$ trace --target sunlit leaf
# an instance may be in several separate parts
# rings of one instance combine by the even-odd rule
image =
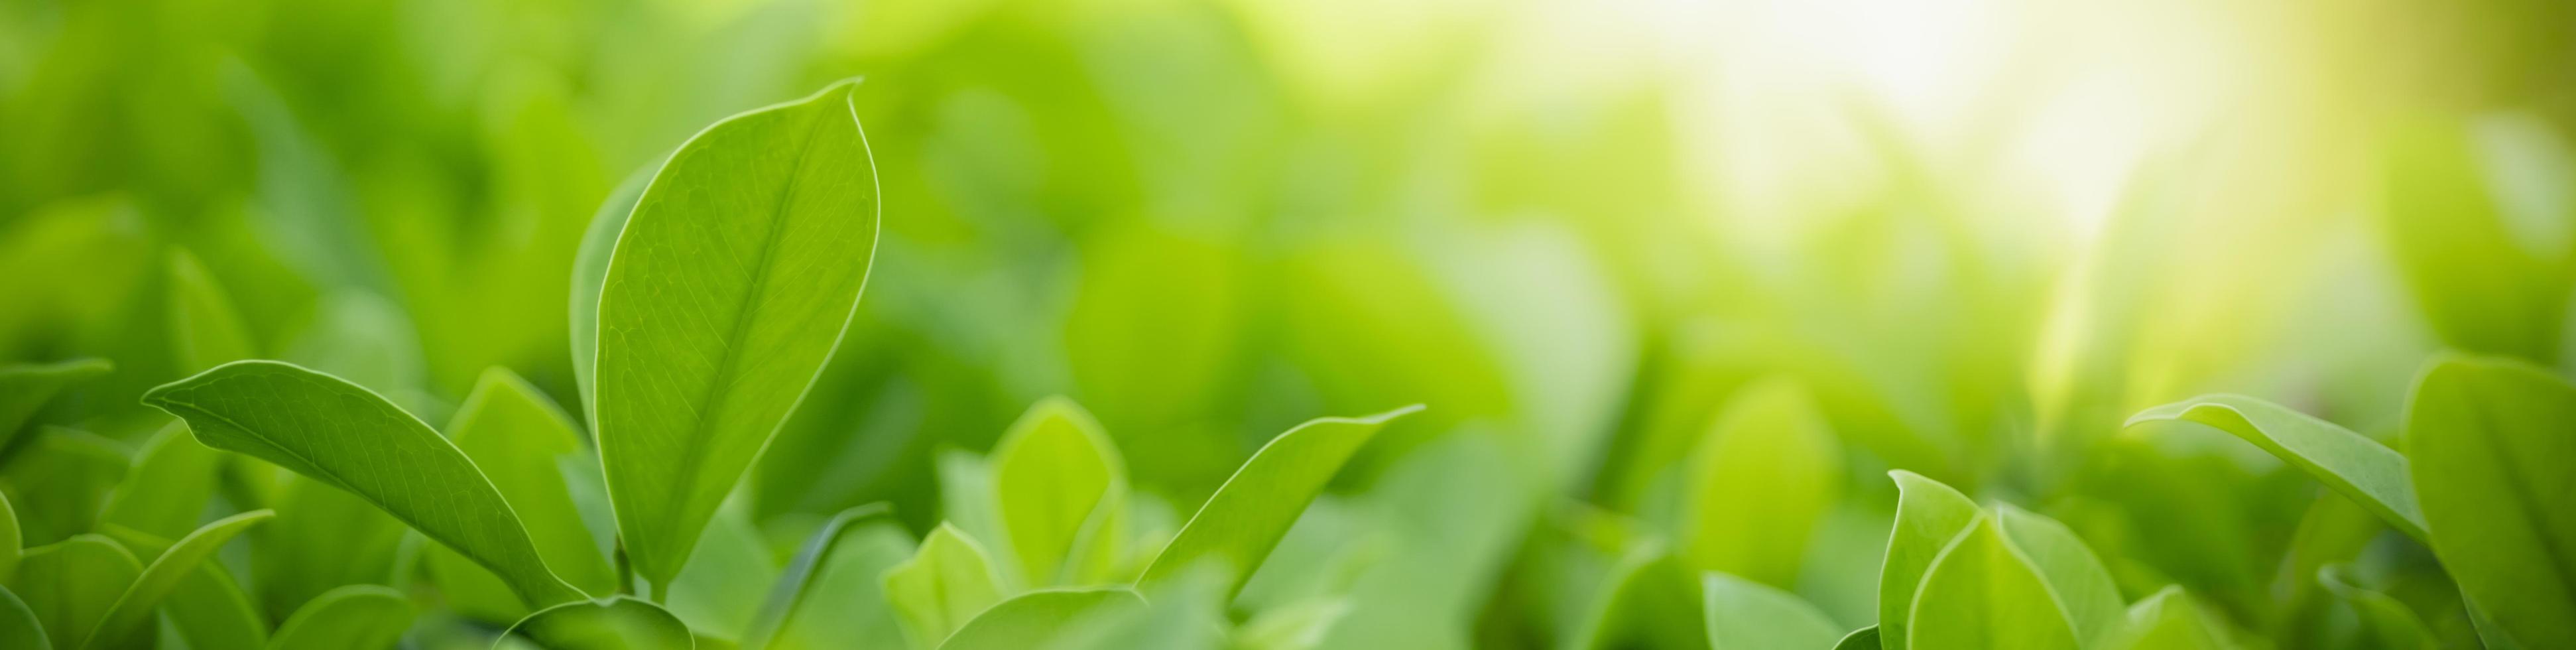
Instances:
[[[216,448],[252,455],[355,494],[445,546],[466,555],[503,577],[524,601],[550,604],[582,597],[550,572],[504,498],[461,451],[432,429],[370,391],[326,374],[275,361],[235,362],[147,392],[144,402],[187,420],[199,441]]]
[[[1793,585],[1811,532],[1838,498],[1843,463],[1838,443],[1812,399],[1795,384],[1784,380],[1759,383],[1731,398],[1686,465],[1680,552],[1695,568],[1729,573],[1774,586]]]
[[[653,166],[638,170],[621,183],[600,206],[588,225],[575,258],[570,295],[571,350],[574,374],[580,392],[585,422],[597,423],[595,369],[598,335],[598,310],[601,291],[614,249],[636,204],[660,167],[659,160]]]
[[[2408,406],[2404,441],[2432,535],[2431,546],[2472,607],[2484,610],[2518,645],[2537,648],[2576,647],[2576,576],[2576,512],[2567,507],[2566,495],[2576,494],[2576,440],[2569,427],[2576,422],[2576,387],[2540,369],[2519,362],[2486,358],[2454,357],[2437,361],[2419,378]]]
[[[2075,649],[2081,647],[2065,611],[2059,606],[2039,570],[2022,550],[2015,547],[1993,518],[1981,517],[1944,549],[1927,570],[1908,618],[1908,647],[1925,649],[1976,648],[1995,650]]]
[[[1678,650],[1712,647],[1708,635],[1712,627],[1703,600],[1704,588],[1685,564],[1655,541],[1634,543],[1622,553],[1600,580],[1565,646],[1573,650],[1606,650],[1614,648],[1655,648]]]
[[[1902,469],[1888,473],[1900,490],[1899,505],[1881,571],[1879,605],[1879,626],[1888,650],[1903,650],[1909,641],[1909,618],[1922,577],[1942,551],[1980,516],[1977,503],[1947,485]]]
[[[2110,573],[2084,542],[2058,521],[2006,504],[1995,507],[1996,523],[2039,572],[2063,611],[2067,614],[2079,639],[2096,639],[2118,626],[2128,605],[2121,597]]]
[[[1001,587],[992,570],[990,557],[975,540],[951,525],[943,524],[924,539],[912,558],[888,570],[883,577],[887,599],[892,603],[915,648],[936,647],[970,619],[1002,599]]]
[[[116,600],[94,629],[84,633],[80,648],[132,647],[131,638],[147,631],[147,624],[164,598],[168,597],[225,543],[243,530],[272,518],[274,513],[265,509],[235,515],[210,523],[180,539],[154,559]]]
[[[395,590],[378,585],[348,585],[325,592],[300,608],[280,626],[268,646],[269,650],[378,650],[394,647],[417,613],[411,603]]]
[[[1126,500],[1126,477],[1120,457],[1096,421],[1068,399],[1049,398],[1032,407],[998,442],[992,455],[994,488],[1002,523],[1010,538],[1008,543],[1031,586],[1086,584],[1103,580],[1118,557],[1121,513]]]
[[[1014,650],[1039,646],[1050,640],[1069,623],[1083,617],[1145,606],[1144,600],[1133,590],[1121,587],[1080,589],[1054,588],[1029,591],[994,604],[966,622],[937,647],[941,650]]]
[[[1812,606],[1790,593],[1752,581],[1718,572],[1709,572],[1702,575],[1703,596],[1708,639],[1712,650],[1757,650],[1777,648],[1826,648],[1834,646],[1843,635],[1841,628]]]
[[[1422,410],[1418,404],[1363,418],[1318,418],[1279,435],[1252,456],[1199,510],[1145,570],[1138,584],[1147,584],[1179,574],[1202,561],[1214,559],[1235,575],[1227,592],[1230,599],[1345,461],[1390,420]]]
[[[547,650],[690,650],[697,642],[686,625],[668,611],[644,601],[623,596],[597,601],[574,601],[545,608],[514,624],[503,636],[503,642],[495,647],[507,647],[516,642]]]
[[[2324,421],[2263,400],[2239,395],[2215,394],[2148,409],[2128,419],[2128,427],[2150,421],[2181,420],[2209,426],[2244,439],[2379,514],[2393,526],[2419,540],[2426,539],[2426,524],[2408,475],[2408,458],[2366,437]]]
[[[2167,587],[2129,609],[2121,625],[2093,646],[2106,650],[2221,650],[2232,647],[2219,636],[2191,598],[2178,587]]]

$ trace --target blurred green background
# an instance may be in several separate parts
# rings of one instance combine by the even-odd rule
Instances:
[[[1064,393],[1098,414],[1142,487],[1186,513],[1260,443],[1306,417],[1430,405],[1373,447],[1279,551],[1290,566],[1342,566],[1359,602],[1338,633],[1379,641],[1514,646],[1559,636],[1585,556],[1554,551],[1670,524],[1676,466],[1739,389],[1775,380],[1810,395],[1829,418],[1844,481],[1818,488],[1832,513],[1808,531],[1745,531],[1805,557],[1769,574],[1852,625],[1867,623],[1896,467],[2064,518],[2107,558],[2132,596],[2177,581],[2247,628],[2271,616],[2277,557],[2319,488],[2223,435],[2121,436],[2120,421],[2142,407],[2212,390],[2257,394],[2376,436],[2393,430],[2410,375],[2430,352],[2453,347],[2575,369],[2576,5],[2546,0],[2488,2],[1417,0],[12,0],[0,4],[0,356],[11,362],[105,356],[118,370],[59,399],[44,418],[133,443],[164,422],[134,396],[208,365],[208,340],[328,370],[383,392],[439,423],[485,367],[504,364],[572,403],[566,290],[580,236],[608,194],[709,122],[853,76],[883,192],[883,232],[870,285],[845,344],[744,488],[763,527],[789,532],[839,508],[886,499],[918,530],[936,521],[936,452],[985,449],[1036,398]],[[1366,554],[1322,542],[1365,530]]]

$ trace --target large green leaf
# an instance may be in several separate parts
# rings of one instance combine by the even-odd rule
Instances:
[[[167,539],[188,535],[203,517],[224,455],[197,442],[182,422],[173,422],[154,435],[142,448],[128,477],[107,499],[101,521]]]
[[[2121,625],[2092,646],[2101,650],[2223,650],[2231,647],[2216,632],[2191,598],[2178,587],[2167,587],[2128,610]]]
[[[1093,417],[1068,399],[1050,398],[1042,400],[1021,417],[997,444],[992,455],[992,471],[1000,518],[1023,577],[1033,586],[1089,584],[1104,580],[1119,556],[1120,517],[1127,497],[1125,470],[1116,450]]]
[[[1949,486],[1908,471],[1895,470],[1888,473],[1900,491],[1899,504],[1882,567],[1879,588],[1879,625],[1887,650],[1903,650],[1907,647],[1910,611],[1923,576],[1943,550],[1977,519],[1980,510],[1974,501]]]
[[[1810,533],[1838,499],[1843,463],[1839,444],[1812,399],[1794,383],[1778,379],[1755,384],[1731,399],[1687,463],[1679,553],[1696,569],[1726,572],[1776,586],[1794,584]]]
[[[540,610],[513,625],[495,647],[510,647],[512,641],[548,650],[689,650],[697,644],[688,627],[668,611],[644,601],[622,595],[603,600],[568,602]]]
[[[1987,650],[2071,650],[2080,647],[2075,632],[2040,572],[2024,552],[2014,546],[1992,517],[1981,517],[1937,556],[1926,572],[1909,616],[1908,647],[1936,650],[1975,648]]]
[[[2502,359],[2455,357],[2436,361],[2419,379],[2407,408],[2404,441],[2432,535],[2430,544],[2473,608],[2481,609],[2519,646],[2538,648],[2576,648],[2576,558],[2576,511],[2567,506],[2576,491],[2576,420],[2576,387],[2536,367]]]
[[[134,637],[145,633],[156,608],[186,580],[226,542],[247,528],[264,522],[275,515],[272,511],[258,510],[234,515],[208,524],[182,538],[156,557],[116,600],[94,629],[85,632],[78,648],[135,647]]]
[[[187,420],[197,439],[211,447],[255,456],[357,495],[437,542],[466,555],[502,577],[526,602],[551,604],[580,598],[582,594],[552,575],[507,502],[466,456],[440,434],[372,392],[329,375],[279,362],[243,360],[147,392],[144,402]]]
[[[1257,452],[1209,498],[1144,571],[1138,584],[1147,584],[1181,574],[1201,562],[1214,561],[1233,574],[1225,596],[1232,597],[1346,460],[1390,420],[1422,410],[1420,404],[1361,418],[1328,417],[1309,421],[1278,436]]]
[[[172,251],[169,260],[169,334],[172,355],[182,373],[196,373],[223,363],[258,357],[256,344],[218,282],[194,255],[182,249]]]
[[[1710,648],[1714,650],[1756,650],[1798,648],[1830,648],[1843,636],[1842,629],[1813,607],[1793,594],[1753,581],[1717,572],[1702,575],[1704,614]]]
[[[90,358],[72,360],[48,364],[10,364],[0,367],[0,454],[13,447],[17,439],[40,408],[66,386],[110,372],[115,367],[106,360]]]
[[[347,585],[325,592],[300,608],[281,625],[268,645],[268,650],[379,650],[393,647],[410,625],[417,612],[401,593],[388,587],[373,585]]]
[[[636,572],[658,589],[678,575],[706,522],[804,395],[835,349],[859,302],[877,239],[876,175],[853,110],[853,83],[839,83],[803,100],[747,112],[716,123],[683,145],[646,188],[614,249],[599,300],[599,338],[595,369],[598,436],[622,539]]]
[[[2336,565],[2321,568],[2315,577],[2326,589],[2332,592],[2358,615],[2365,635],[2383,650],[2434,650],[2439,647],[2437,640],[2414,612],[2403,603],[2388,595],[2363,587],[2352,579],[2347,566]]]
[[[490,480],[522,522],[545,565],[574,587],[590,594],[608,594],[617,591],[616,573],[584,524],[560,467],[567,458],[581,458],[581,438],[570,419],[533,387],[503,367],[486,370],[445,431],[456,446]],[[517,599],[497,577],[452,550],[429,547],[423,560],[460,611],[495,621],[516,620],[535,608]]]
[[[248,595],[219,562],[201,562],[175,585],[160,607],[180,636],[190,648],[256,648],[266,646],[269,628],[252,605]],[[170,540],[120,526],[110,525],[105,527],[109,535],[128,548],[157,557],[176,544]]]
[[[5,586],[22,597],[40,622],[56,650],[73,650],[86,631],[95,628],[141,571],[141,565],[129,552],[105,536],[85,533],[51,545],[28,549],[18,569]]]
[[[934,648],[977,614],[1002,599],[1001,587],[991,568],[990,556],[969,536],[951,525],[942,524],[923,540],[913,557],[886,571],[883,578],[885,596],[894,607],[915,648]]]
[[[2107,568],[2073,532],[2057,521],[2007,504],[1995,507],[1996,521],[2016,548],[2020,549],[2038,570],[2073,626],[2079,639],[2097,639],[2119,625],[2128,606],[2122,598]]]
[[[857,531],[861,522],[888,516],[891,511],[885,504],[878,503],[845,510],[829,520],[808,539],[778,578],[743,637],[742,647],[757,650],[769,647],[771,642],[788,623],[791,616],[797,611],[817,573],[827,565],[840,548],[843,535]]]
[[[2393,526],[2419,540],[2426,540],[2426,521],[2418,505],[2414,487],[2408,479],[2408,459],[2398,452],[2344,428],[2270,402],[2239,395],[2213,394],[2148,409],[2129,418],[2127,427],[2150,421],[2180,420],[2213,427],[2250,442],[2376,512]]]
[[[937,647],[941,650],[1017,650],[1041,646],[1051,640],[1070,623],[1089,616],[1109,615],[1123,609],[1142,609],[1146,603],[1135,591],[1122,587],[1102,588],[1056,588],[1033,590],[996,603],[965,623]]]
[[[51,650],[51,644],[35,612],[22,600],[6,587],[0,587],[0,650]]]

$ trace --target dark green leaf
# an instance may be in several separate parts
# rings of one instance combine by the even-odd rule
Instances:
[[[109,496],[100,520],[166,539],[188,535],[203,517],[211,494],[207,487],[214,485],[224,455],[197,442],[182,422],[173,422],[154,435],[143,447],[127,479]]]
[[[189,648],[254,648],[266,646],[269,624],[261,618],[244,591],[219,562],[202,562],[178,583],[162,603],[162,609]],[[119,526],[109,525],[106,532],[125,546],[157,557],[175,544],[169,540]]]
[[[6,489],[17,513],[24,545],[46,545],[95,528],[106,498],[129,472],[131,451],[118,442],[83,431],[45,426],[0,468],[0,489]]]
[[[196,373],[226,362],[258,357],[257,347],[221,286],[194,255],[183,249],[172,251],[169,261],[169,332],[172,353],[181,373]]]
[[[2360,618],[2365,634],[2384,650],[2435,650],[2439,644],[2417,615],[2403,603],[2385,594],[2365,588],[2352,580],[2347,566],[2337,565],[2322,568],[2315,578],[2352,609]]]
[[[299,609],[282,624],[268,646],[269,650],[379,650],[393,647],[408,628],[416,614],[414,607],[398,591],[378,585],[348,585],[327,591]]]
[[[1879,626],[1871,626],[1856,630],[1844,636],[1833,646],[1833,650],[1883,650],[1882,637]]]
[[[41,622],[27,604],[6,587],[0,587],[0,650],[50,650],[51,646]]]
[[[48,364],[10,364],[0,367],[0,451],[11,448],[41,407],[67,385],[109,373],[115,366],[103,359],[78,359]]]

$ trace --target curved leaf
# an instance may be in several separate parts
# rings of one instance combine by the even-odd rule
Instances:
[[[1905,650],[1909,631],[1908,618],[1923,576],[1944,549],[1977,519],[1980,510],[1972,499],[1944,484],[1905,470],[1894,470],[1888,473],[1900,491],[1898,508],[1881,571],[1879,606],[1880,628],[1888,650]]]
[[[2388,595],[2367,589],[2352,580],[2346,566],[2336,565],[2320,569],[2316,579],[2358,614],[2367,635],[2376,640],[2378,647],[2390,650],[2434,650],[2440,646],[2435,638],[2417,615],[2403,603]]]
[[[1718,572],[1708,572],[1702,576],[1704,614],[1710,648],[1714,650],[1759,650],[1793,648],[1825,648],[1833,646],[1843,634],[1838,626],[1811,605],[1792,594],[1760,583]]]
[[[1069,623],[1086,616],[1111,614],[1126,609],[1142,609],[1146,603],[1134,590],[1120,587],[1085,589],[1044,589],[1027,592],[995,604],[964,624],[937,647],[941,650],[1017,650],[1036,647],[1048,641]]]
[[[2407,458],[2387,447],[2344,428],[2273,403],[2242,395],[2214,394],[2148,409],[2129,418],[2126,427],[2152,421],[2182,420],[2209,426],[2246,440],[2377,513],[2395,527],[2418,540],[2427,540],[2426,523],[2410,480]]]
[[[2129,609],[2121,626],[2094,646],[2103,650],[2221,650],[2232,647],[2218,636],[2194,602],[2179,587],[2169,586]]]
[[[1810,534],[1838,499],[1843,467],[1841,447],[1814,401],[1797,384],[1784,380],[1768,380],[1748,388],[1730,400],[1688,462],[1679,552],[1697,569],[1720,571],[1777,586],[1795,583]]]
[[[1833,650],[1883,650],[1882,637],[1879,626],[1869,626],[1854,631],[1844,636],[1833,646]]]
[[[560,466],[566,460],[581,457],[580,435],[566,415],[532,386],[504,367],[487,369],[445,430],[452,442],[491,482],[523,524],[543,563],[567,583],[588,594],[608,594],[617,591],[615,572],[581,518]],[[516,620],[536,608],[517,599],[497,577],[452,550],[435,547],[424,549],[424,563],[461,611],[492,621]]]
[[[1420,411],[1420,404],[1361,418],[1318,418],[1286,431],[1259,450],[1211,496],[1147,567],[1137,584],[1146,584],[1176,576],[1202,561],[1216,559],[1233,575],[1224,596],[1230,600],[1342,464],[1390,420]]]
[[[281,625],[267,647],[271,650],[376,650],[395,646],[416,615],[415,609],[398,591],[378,585],[347,585],[327,591],[301,607]]]
[[[2055,520],[2008,505],[1998,505],[1996,521],[2015,546],[2027,556],[2038,570],[2070,621],[2079,639],[2097,639],[2118,626],[2128,606],[2121,596],[2107,568],[2073,532]]]
[[[8,490],[18,513],[24,544],[34,546],[59,542],[74,535],[95,530],[105,500],[131,471],[131,450],[116,441],[84,431],[53,426],[42,426],[0,468],[0,489]]]
[[[0,584],[5,584],[11,579],[21,559],[24,547],[21,530],[16,512],[5,492],[0,492]]]
[[[50,650],[51,645],[39,619],[26,603],[5,587],[0,587],[0,650]]]
[[[2404,441],[2432,534],[2430,545],[2473,609],[2482,610],[2511,640],[2526,648],[2576,647],[2576,513],[2568,507],[2568,495],[2576,495],[2576,439],[2576,387],[2534,366],[2500,359],[2457,357],[2438,360],[2419,378],[2408,406]]]
[[[176,249],[170,254],[168,264],[169,289],[168,318],[171,353],[181,373],[195,373],[224,363],[258,356],[255,343],[219,283],[196,257],[184,249]]]
[[[597,422],[595,368],[598,334],[598,312],[601,289],[604,284],[612,254],[636,205],[663,162],[657,159],[649,166],[637,170],[621,183],[600,206],[588,225],[576,255],[570,294],[570,337],[574,374],[582,403],[585,421],[595,427]]]
[[[549,604],[581,598],[579,593],[550,572],[505,499],[456,446],[409,414],[370,391],[329,375],[281,362],[241,360],[147,392],[144,402],[187,420],[196,437],[207,446],[254,456],[354,494],[423,533],[426,537],[477,561],[503,578],[524,601]]]
[[[1926,571],[1909,616],[1909,647],[1931,649],[1976,648],[1986,650],[2073,650],[2080,646],[2064,612],[2058,605],[2037,567],[2003,533],[1993,517],[1981,517],[1947,547]]]
[[[924,539],[912,558],[888,570],[883,578],[885,593],[917,647],[934,647],[977,614],[1001,600],[1001,587],[991,568],[989,557],[973,538],[945,522]]]
[[[1021,573],[1032,586],[1091,583],[1104,579],[1118,557],[1119,518],[1126,499],[1126,478],[1120,456],[1092,416],[1068,399],[1052,396],[1031,407],[997,443],[992,454],[992,471],[1000,519]]]
[[[160,606],[180,636],[190,648],[258,648],[267,644],[268,626],[251,604],[249,596],[219,563],[201,561],[176,584]],[[121,526],[106,526],[107,534],[130,549],[158,556],[175,544],[169,540]]]
[[[0,453],[10,449],[38,410],[65,386],[105,374],[114,369],[113,364],[103,359],[85,358],[46,364],[10,364],[0,367]]]
[[[778,578],[744,636],[741,647],[750,650],[763,650],[785,628],[791,615],[796,612],[816,574],[831,562],[831,556],[837,552],[844,535],[858,530],[857,524],[870,519],[890,516],[890,507],[882,503],[874,503],[846,510],[836,515],[810,537]]]
[[[156,433],[141,450],[127,479],[108,497],[100,520],[166,539],[187,535],[193,531],[204,514],[224,456],[196,441],[183,422],[173,422]]]
[[[79,648],[127,647],[127,639],[144,632],[156,608],[225,543],[241,532],[274,517],[273,511],[258,510],[234,515],[208,524],[182,538],[153,560],[113,603],[94,629],[87,632]]]
[[[714,511],[805,394],[834,350],[853,315],[870,267],[877,231],[876,174],[852,107],[852,83],[840,83],[802,100],[741,114],[718,122],[684,144],[645,189],[615,247],[599,299],[597,355],[594,362],[598,438],[622,539],[636,572],[659,589],[676,577]]]
[[[767,646],[771,650],[790,650],[848,648],[906,648],[905,632],[893,606],[888,601],[884,578],[887,572],[913,555],[916,543],[894,520],[871,518],[845,530],[817,568]]]
[[[140,563],[125,549],[104,536],[85,533],[55,544],[27,550],[18,571],[6,585],[11,592],[21,595],[57,650],[71,650],[86,631],[95,628],[141,571]]]
[[[1703,600],[1702,588],[1676,556],[1665,550],[1660,542],[1646,540],[1631,543],[1616,560],[1592,594],[1566,647],[1583,650],[1642,647],[1657,648],[1694,648],[1710,646],[1708,616]]]
[[[669,612],[648,602],[623,596],[597,601],[574,601],[542,609],[519,621],[503,634],[496,648],[507,646],[510,641],[524,642],[546,650],[690,650],[697,642],[687,626]]]

